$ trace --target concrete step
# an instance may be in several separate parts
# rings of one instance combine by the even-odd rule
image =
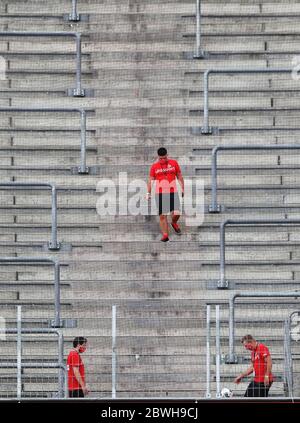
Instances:
[[[158,33],[165,33],[170,32],[176,28],[178,34],[187,34],[191,35],[195,33],[195,17],[189,17],[171,14],[168,15],[168,20],[163,14],[118,14],[93,14],[89,16],[89,22],[80,21],[74,29],[79,29],[83,34],[108,33],[134,33],[137,38]],[[277,34],[283,37],[287,34],[300,33],[295,21],[297,16],[291,15],[287,17],[283,16],[270,16],[261,14],[253,16],[232,16],[224,15],[221,21],[220,16],[206,15],[203,19],[203,36],[219,36],[222,34],[242,33],[251,35],[256,34],[272,33]],[[74,28],[70,23],[62,21],[60,13],[57,16],[47,17],[46,25],[43,15],[32,15],[30,23],[30,31],[67,31]],[[29,17],[1,14],[0,28],[3,32],[8,29],[11,31],[28,31]],[[277,25],[278,20],[280,23],[280,29]]]
[[[204,279],[219,280],[219,270],[217,266],[207,266],[201,270],[193,263],[192,269],[187,269],[186,266],[175,266],[179,269],[166,268],[162,270],[161,265],[150,267],[150,269],[145,269],[145,264],[143,271],[143,279],[150,280],[156,280],[159,278],[162,280],[167,280],[171,277],[175,279],[179,278],[195,280]],[[242,279],[252,279],[254,280],[258,278],[271,280],[272,279],[299,279],[300,272],[295,268],[288,268],[287,265],[281,266],[273,264],[273,266],[265,266],[261,265],[256,269],[249,266],[240,266],[236,265],[227,269],[227,279],[231,280]],[[82,277],[93,280],[97,279],[102,280],[126,280],[130,277],[135,279],[140,278],[138,271],[124,269],[124,266],[117,266],[121,268],[116,269],[115,263],[112,262],[111,266],[106,265],[101,267],[101,271],[90,272],[76,271],[72,274],[69,274],[68,278],[73,279],[77,279]],[[41,278],[46,279],[48,275],[40,272],[39,277],[32,273],[28,274],[20,271],[19,276],[20,280],[32,278],[34,280]]]
[[[66,188],[77,187],[70,191],[59,191],[59,234],[77,242],[76,251],[59,256],[71,266],[62,269],[62,279],[73,286],[62,288],[63,317],[78,318],[78,329],[67,331],[70,340],[81,330],[88,336],[99,335],[91,341],[91,350],[101,355],[111,353],[111,305],[118,304],[118,325],[122,336],[118,339],[118,353],[131,353],[131,362],[122,364],[120,390],[125,394],[147,395],[147,392],[168,394],[171,384],[173,393],[186,395],[204,388],[205,369],[191,361],[182,362],[189,349],[205,367],[205,300],[226,302],[231,292],[217,292],[206,289],[206,282],[219,278],[218,257],[218,224],[226,215],[243,216],[242,210],[234,209],[221,216],[207,216],[204,228],[188,228],[180,241],[181,254],[175,252],[171,244],[161,248],[156,220],[146,223],[144,217],[120,216],[114,220],[97,216],[95,208],[97,196],[94,177],[78,180],[63,169],[56,175],[49,165],[70,166],[79,145],[71,145],[74,132],[64,137],[62,120],[46,118],[38,124],[60,129],[57,140],[42,131],[30,134],[23,131],[8,135],[6,148],[12,140],[21,149],[8,156],[2,148],[3,157],[15,158],[19,170],[4,164],[0,174],[20,180],[39,176],[43,181],[52,175],[55,182]],[[189,126],[202,125],[199,117],[185,116],[188,109],[201,108],[203,96],[189,97],[188,90],[202,89],[201,78],[184,76],[184,70],[205,70],[206,66],[226,65],[213,58],[201,63],[182,61],[182,52],[193,50],[193,39],[180,40],[183,25],[178,23],[182,14],[195,12],[195,2],[172,2],[163,5],[155,0],[140,3],[106,2],[98,16],[93,17],[99,26],[89,27],[87,32],[102,31],[101,41],[83,42],[83,50],[95,54],[91,59],[91,67],[99,69],[99,82],[84,75],[84,80],[97,88],[95,100],[82,99],[81,105],[97,108],[97,114],[91,121],[98,129],[98,140],[91,140],[93,146],[98,145],[98,163],[101,167],[101,177],[115,175],[117,165],[130,166],[130,176],[147,176],[151,153],[109,150],[111,145],[156,147],[162,142],[182,147],[173,154],[184,154],[188,163],[191,157],[182,140],[193,149],[201,144],[207,150],[194,159],[194,176],[202,175],[209,184],[210,149],[218,143],[238,142],[253,143],[253,131],[209,137],[191,137]],[[265,261],[269,256],[272,266],[228,266],[228,277],[239,281],[239,289],[262,290],[295,289],[298,275],[297,230],[293,228],[229,231],[227,236],[236,257],[246,251],[248,261],[263,254]],[[224,86],[215,79],[212,83],[213,90],[223,92],[223,97],[211,97],[211,107],[222,109],[256,107],[254,113],[216,114],[217,124],[246,125],[274,125],[264,117],[257,119],[258,108],[268,108],[272,97],[276,108],[297,107],[296,96],[288,97],[293,86],[276,77],[270,79],[234,82],[230,77],[223,79],[232,91],[225,100]],[[246,158],[232,155],[222,159],[225,166],[229,159],[244,169],[225,169],[221,188],[229,187],[239,177],[239,187],[261,185],[259,192],[245,189],[237,195],[236,190],[221,190],[220,197],[223,203],[240,204],[281,204],[285,201],[297,205],[297,197],[284,197],[285,193],[273,190],[275,184],[298,185],[297,169],[291,169],[298,159],[286,160],[284,169],[264,170],[261,177]],[[2,250],[6,245],[4,239],[19,242],[3,252],[34,253],[32,239],[40,239],[49,235],[49,198],[46,194],[25,196],[18,193],[13,204],[11,195],[0,197],[12,205],[2,209]],[[23,302],[25,318],[52,317],[52,308],[44,302],[52,300],[51,269],[15,268],[0,274],[8,292],[19,293],[21,301],[6,300],[5,316],[15,317],[15,305]],[[237,313],[237,339],[247,331],[255,330],[259,337],[273,339],[272,353],[282,352],[281,320],[297,307],[297,300],[273,305],[238,300]],[[74,104],[75,100],[57,97],[53,89],[62,90],[74,84],[74,75],[60,76],[57,85],[53,85],[54,75],[37,76],[34,85],[20,73],[10,75],[12,89],[39,89],[45,93],[7,93],[3,99],[14,106],[28,102],[51,100],[51,104]],[[237,62],[256,67],[271,65],[262,59],[264,52],[280,51],[271,44],[280,41],[282,50],[286,50],[289,38],[284,35],[270,38],[265,46],[263,36],[251,38],[223,39],[204,36],[205,48],[215,51],[245,52],[259,49],[262,54],[256,57],[238,57]],[[204,13],[237,14],[235,20],[226,18],[233,31],[240,22],[239,16],[254,13],[258,16],[265,6],[254,2],[234,3],[220,8],[220,3],[210,1]],[[98,393],[111,390],[111,378],[108,360],[95,371],[93,357],[86,356],[89,377]],[[53,372],[49,372],[49,386],[39,379],[44,373],[35,371],[25,374],[36,376],[36,383],[26,385],[25,390],[29,395],[36,389],[41,395],[49,393]],[[9,40],[11,51],[42,51],[51,41],[35,43]],[[260,133],[259,142],[298,142],[298,134]],[[36,56],[27,55],[23,63],[32,69],[43,69],[49,57],[48,68],[53,65],[54,54],[38,61]],[[27,345],[26,352],[44,357],[45,352],[54,351],[54,344],[46,342]],[[66,146],[59,152],[36,151],[36,156],[31,153],[36,146],[35,136],[43,138],[51,146]],[[277,166],[278,156],[255,154],[256,168]],[[249,86],[252,91],[264,88],[273,92],[261,95],[255,104],[254,96],[242,97],[240,92]],[[228,334],[228,309],[222,312],[222,338],[227,350]],[[28,116],[27,120],[17,117],[13,119],[19,129],[33,129],[34,119]],[[52,43],[53,52],[74,51],[74,43]],[[56,15],[71,4],[56,2],[47,7]],[[12,54],[10,61],[12,70],[21,70],[22,60]],[[151,362],[151,356],[161,353],[170,362],[164,366],[159,360]],[[89,10],[99,10],[99,5],[93,1],[81,5]],[[272,111],[276,125],[284,125],[285,114],[280,121],[277,117],[278,111]],[[235,372],[224,368],[226,385]],[[200,372],[203,378],[195,383],[189,376]],[[148,363],[143,358],[134,365],[136,355],[147,354]],[[167,262],[162,270],[159,260],[172,259],[172,268]],[[57,70],[61,70],[64,62],[61,54],[58,58]],[[278,31],[277,19],[271,28],[264,27],[266,31]],[[8,6],[8,12],[21,5],[13,1]],[[277,260],[288,262],[292,257],[292,265],[276,265]],[[205,32],[214,30],[215,22],[209,26],[206,22]],[[70,56],[66,62],[66,69],[72,72]],[[211,265],[204,261],[215,256],[217,261]],[[274,365],[279,374],[282,362],[278,360]],[[283,385],[277,384],[271,389],[278,393]],[[36,2],[30,1],[27,5],[36,11]],[[46,169],[37,169],[36,157]],[[240,389],[234,393],[243,395],[246,383]],[[261,282],[250,287],[251,279]],[[77,124],[79,120],[72,119],[69,126]],[[294,125],[296,114],[287,124]],[[280,60],[271,58],[273,67]],[[23,140],[28,153],[21,150]],[[255,22],[251,20],[252,30],[257,29]],[[267,250],[267,242],[273,242],[272,247]],[[282,15],[286,11],[279,9],[277,15]],[[298,29],[290,23],[290,31]],[[204,263],[194,263],[201,257]],[[129,258],[128,264],[119,260]],[[131,166],[132,160],[140,166]],[[131,27],[135,35],[128,34]]]
[[[105,2],[105,7],[99,11],[99,5],[90,3],[84,4],[84,13],[100,13],[104,14],[111,13],[119,14],[131,12],[147,13],[152,14],[161,14],[178,13],[176,14],[188,13],[192,14],[196,11],[193,2],[188,3],[168,2],[163,5],[151,2],[147,3],[138,3],[130,5],[126,2],[116,3],[118,2]],[[255,13],[259,14],[260,12],[258,5],[253,5],[245,4],[241,5],[235,4],[234,7],[225,3],[223,5],[224,9],[224,13],[233,13],[238,14]],[[209,4],[205,6],[204,13],[220,13],[217,4]],[[17,13],[21,5],[12,4],[8,6],[7,13]],[[29,3],[26,7],[26,12],[27,14],[36,12],[36,6]],[[53,13],[53,4],[43,6],[43,13]],[[66,13],[66,7],[61,4],[59,8],[55,8],[55,13]]]

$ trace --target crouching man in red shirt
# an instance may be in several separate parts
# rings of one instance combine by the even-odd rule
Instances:
[[[165,242],[169,241],[169,235],[167,215],[171,213],[172,220],[171,225],[176,233],[180,236],[181,230],[177,222],[180,217],[180,202],[176,182],[176,178],[177,178],[181,187],[182,197],[184,196],[184,181],[182,176],[180,167],[177,161],[167,157],[167,151],[163,146],[157,150],[158,156],[158,160],[151,166],[149,178],[147,186],[147,200],[151,198],[152,185],[155,180],[156,185],[155,198],[160,220],[160,226],[162,234],[161,242]]]
[[[240,375],[235,379],[235,383],[239,384],[242,379],[243,378],[255,372],[254,380],[249,384],[244,397],[268,397],[269,390],[273,382],[274,378],[272,374],[272,361],[270,353],[268,348],[263,344],[257,342],[251,335],[247,335],[242,338],[241,342],[247,350],[251,351],[251,360],[252,364],[246,372]]]
[[[85,381],[85,371],[84,364],[82,360],[80,355],[86,351],[87,345],[87,339],[83,337],[76,337],[73,342],[73,348],[70,352],[67,359],[68,383],[69,397],[74,398],[81,398],[86,396],[89,392],[86,386]]]

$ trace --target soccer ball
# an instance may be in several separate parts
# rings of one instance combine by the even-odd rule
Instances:
[[[231,398],[233,396],[233,392],[228,388],[223,388],[221,391],[221,397],[224,398]]]

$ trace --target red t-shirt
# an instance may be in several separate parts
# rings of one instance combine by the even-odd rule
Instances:
[[[177,161],[172,159],[168,159],[167,163],[162,164],[158,161],[154,163],[151,167],[150,172],[150,177],[154,178],[156,182],[156,193],[164,193],[177,192],[176,177],[181,171],[179,165]]]
[[[269,349],[263,344],[258,344],[256,350],[251,352],[251,358],[253,365],[255,374],[254,381],[255,382],[264,382],[264,377],[266,373],[267,366],[266,362],[266,358],[271,355],[270,354]],[[269,376],[269,381],[272,382],[273,380],[273,376],[271,373]]]
[[[67,360],[68,378],[68,389],[72,391],[73,390],[83,389],[82,388],[78,382],[74,374],[73,368],[75,367],[79,368],[79,372],[84,383],[85,379],[85,372],[84,365],[81,358],[79,353],[72,349],[68,356]]]

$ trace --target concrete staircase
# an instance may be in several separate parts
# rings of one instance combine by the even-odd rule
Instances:
[[[88,166],[97,166],[98,175],[75,175],[69,169],[79,164],[80,150],[79,119],[74,115],[0,113],[0,173],[3,181],[56,183],[58,190],[58,236],[63,245],[72,245],[72,249],[51,253],[42,249],[50,236],[50,196],[44,192],[1,191],[0,256],[49,256],[59,258],[62,264],[62,318],[77,319],[77,329],[62,329],[66,339],[65,354],[74,336],[83,335],[89,338],[89,349],[85,355],[88,381],[94,397],[111,397],[111,306],[117,304],[117,397],[204,397],[206,388],[206,301],[222,303],[222,353],[228,354],[228,299],[232,292],[211,289],[211,283],[219,279],[219,223],[226,218],[298,217],[298,155],[285,152],[234,154],[220,154],[219,202],[226,207],[221,215],[206,214],[202,226],[186,226],[182,219],[183,235],[179,238],[173,233],[169,244],[161,245],[156,216],[98,216],[96,206],[99,195],[95,186],[102,177],[118,182],[118,172],[127,172],[129,181],[139,178],[146,179],[158,147],[165,146],[172,158],[178,159],[186,178],[205,180],[205,205],[210,203],[210,155],[214,145],[298,143],[298,83],[288,75],[224,75],[213,78],[211,85],[211,125],[221,128],[218,135],[195,135],[193,129],[203,125],[203,72],[210,68],[249,67],[291,67],[293,57],[298,54],[300,9],[297,1],[205,1],[203,7],[203,48],[208,55],[204,60],[191,60],[186,57],[194,51],[195,1],[125,0],[79,1],[79,13],[89,14],[89,22],[69,23],[61,17],[70,11],[70,1],[3,1],[0,7],[0,31],[77,31],[83,33],[83,87],[94,90],[94,97],[70,98],[65,91],[75,85],[75,44],[71,39],[0,39],[0,55],[6,58],[8,66],[7,80],[0,82],[0,107],[88,107]],[[229,229],[227,236],[227,277],[239,291],[270,291],[297,290],[299,282],[299,227],[270,227]],[[24,325],[45,325],[53,316],[52,269],[29,266],[10,266],[0,269],[1,315],[9,320],[15,319],[16,305],[22,304]],[[283,396],[283,320],[300,305],[296,300],[270,303],[249,300],[237,302],[237,352],[244,355],[238,341],[241,336],[249,332],[271,347],[277,379],[271,391],[273,396]],[[52,396],[57,388],[57,372],[25,369],[23,386],[24,396]],[[57,354],[53,340],[24,342],[24,356],[41,360],[54,358]],[[222,365],[222,385],[232,388],[236,396],[243,395],[247,382],[235,387],[231,381],[246,365]],[[2,397],[15,396],[15,371],[1,370]],[[2,356],[15,357],[14,342],[3,345]],[[213,348],[211,372],[215,373]]]

